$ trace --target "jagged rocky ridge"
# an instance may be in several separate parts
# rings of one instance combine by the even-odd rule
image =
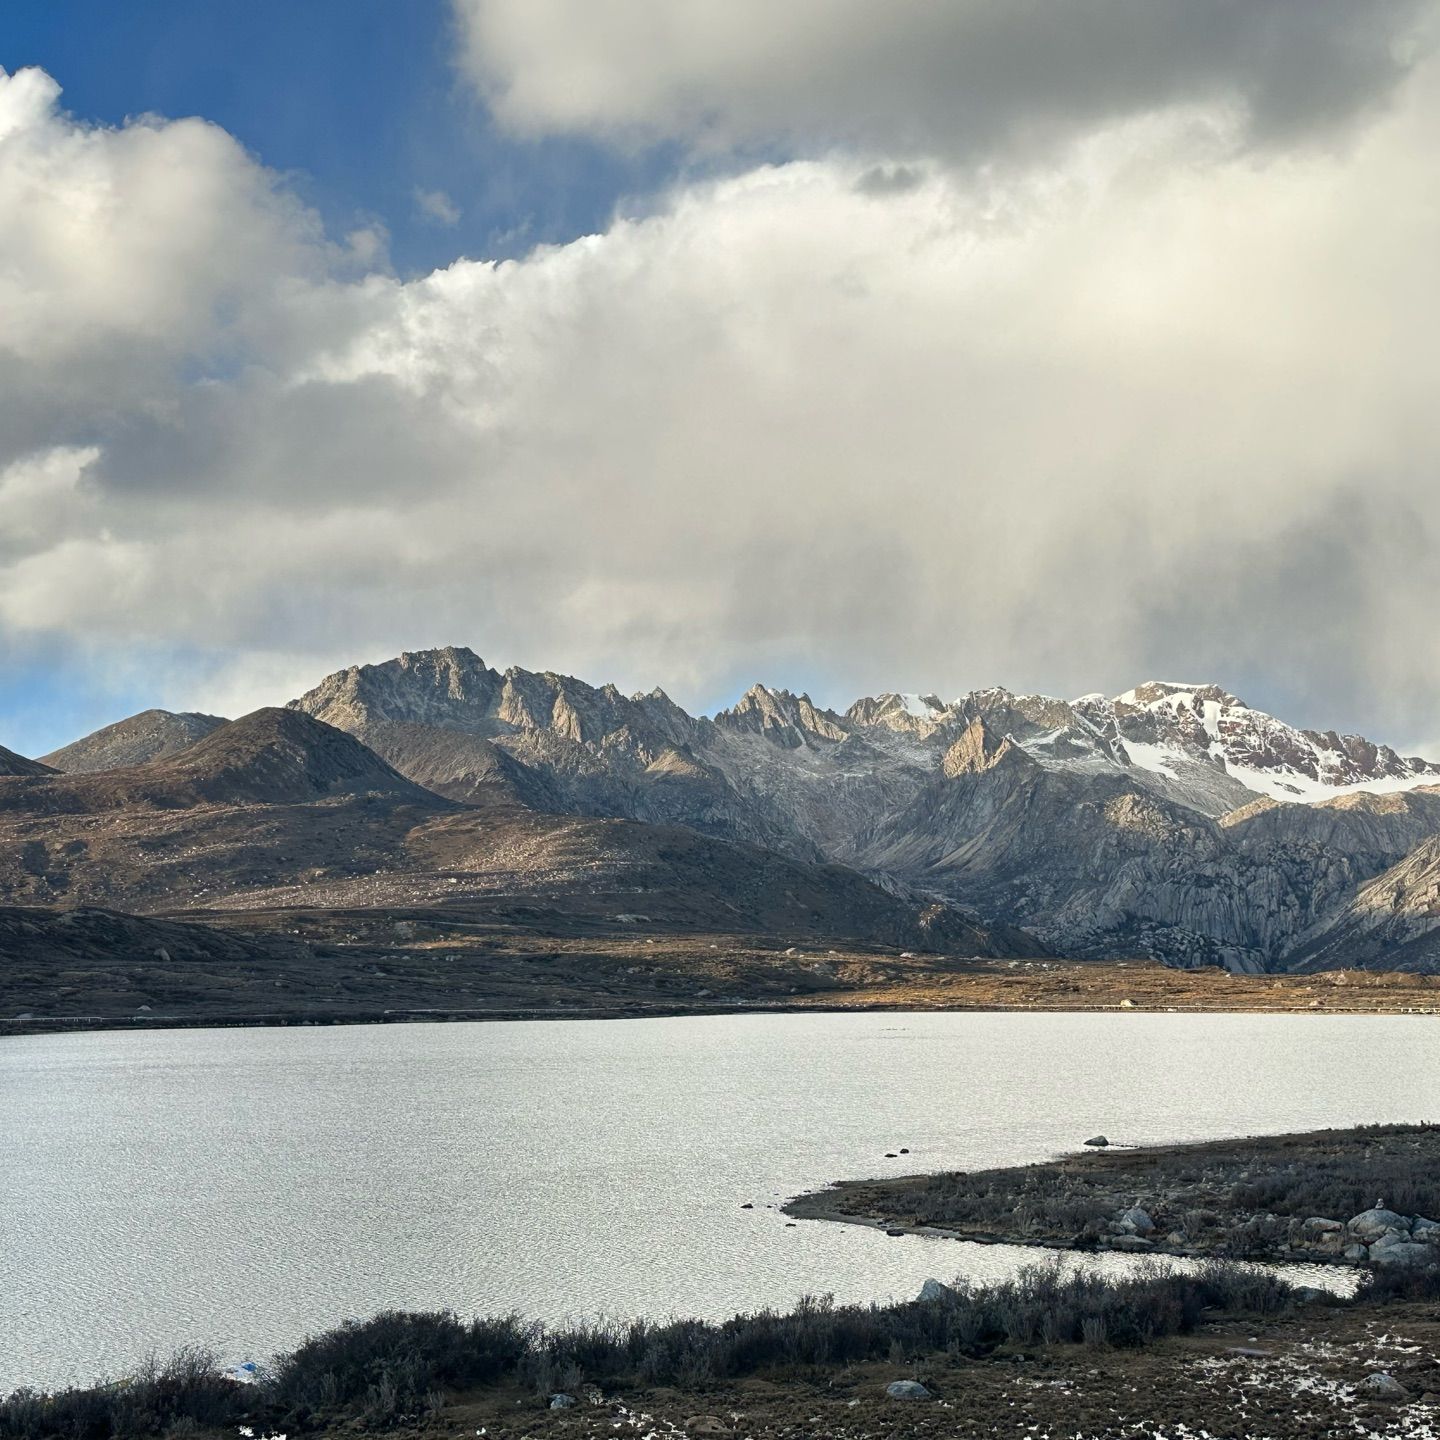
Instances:
[[[1294,729],[1216,687],[1150,682],[1111,700],[1094,694],[1072,702],[991,688],[945,704],[934,696],[889,694],[857,701],[843,716],[790,693],[757,685],[715,717],[692,717],[659,690],[633,696],[552,673],[493,670],[468,649],[447,647],[335,673],[291,705],[359,738],[416,783],[466,805],[501,803],[545,811],[673,824],[767,848],[808,863],[827,861],[973,907],[990,922],[1024,926],[1060,952],[1082,956],[1145,952],[1178,964],[1218,963],[1250,971],[1319,964],[1384,963],[1384,944],[1373,936],[1357,951],[1343,936],[1360,934],[1349,910],[1364,890],[1440,829],[1440,767],[1357,737]]]
[[[1078,957],[1146,953],[1178,964],[1219,963],[1252,971],[1361,965],[1440,969],[1435,837],[1440,836],[1440,768],[1356,737],[1294,729],[1213,686],[1150,683],[1117,697],[1066,701],[990,688],[953,700],[895,693],[858,700],[843,716],[786,691],[757,686],[715,717],[691,716],[658,690],[632,696],[556,674],[493,670],[467,649],[443,649],[338,672],[289,706],[225,724],[214,717],[145,712],[34,762],[0,751],[0,899],[120,906],[419,903],[503,884],[526,894],[664,893],[677,913],[742,916],[757,925],[838,918],[850,933],[931,939],[988,954],[1047,947]]]

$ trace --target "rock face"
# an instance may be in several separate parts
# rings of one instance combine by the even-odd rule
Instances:
[[[177,754],[227,723],[224,718],[195,712],[175,713],[152,708],[106,727],[42,757],[46,765],[64,773],[85,774],[152,762]]]
[[[1440,969],[1440,836],[1422,840],[1409,855],[1360,887],[1335,918],[1297,951],[1297,968],[1316,971],[1339,965],[1430,972]]]
[[[632,696],[556,674],[493,670],[469,650],[451,648],[337,672],[291,705],[359,738],[415,782],[469,805],[501,801],[559,813],[679,824],[719,838],[749,842],[808,863],[828,861],[971,908],[988,922],[1022,927],[1058,953],[1080,957],[1146,954],[1180,965],[1218,964],[1250,972],[1379,964],[1402,936],[1415,969],[1440,966],[1425,937],[1440,928],[1419,846],[1440,831],[1440,769],[1357,737],[1292,728],[1213,686],[1149,682],[1112,699],[1090,694],[1073,702],[991,688],[953,700],[897,692],[859,700],[842,715],[795,694],[758,685],[714,717],[692,717],[658,690]],[[1403,916],[1387,927],[1365,917],[1395,918],[1385,899],[1403,888]],[[1414,856],[1412,870],[1383,878]]]

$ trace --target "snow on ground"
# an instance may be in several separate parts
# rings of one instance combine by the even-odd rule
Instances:
[[[1179,764],[1187,758],[1173,747],[1146,743],[1125,739],[1123,743],[1125,751],[1136,766],[1172,779],[1179,778]]]

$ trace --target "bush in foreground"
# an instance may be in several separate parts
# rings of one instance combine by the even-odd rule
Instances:
[[[240,1421],[248,1408],[244,1388],[222,1372],[213,1353],[200,1349],[183,1349],[163,1365],[153,1360],[126,1379],[85,1389],[72,1389],[47,1395],[23,1389],[0,1401],[0,1436],[5,1440],[113,1440],[139,1440],[143,1437],[178,1436]]]
[[[447,1392],[515,1384],[541,1395],[592,1381],[608,1388],[662,1384],[690,1388],[768,1370],[805,1370],[938,1353],[982,1355],[1002,1344],[1081,1343],[1133,1346],[1194,1328],[1206,1308],[1267,1314],[1287,1303],[1289,1288],[1270,1274],[1217,1264],[1184,1276],[1153,1267],[1116,1281],[1057,1264],[1029,1268],[1012,1281],[988,1286],[959,1285],[940,1298],[888,1306],[837,1306],[829,1298],[807,1299],[789,1313],[764,1311],[718,1323],[689,1320],[547,1328],[510,1318],[463,1321],[453,1314],[388,1312],[317,1335],[273,1363],[256,1386],[239,1386],[204,1351],[185,1352],[163,1367],[153,1365],[125,1382],[47,1395],[21,1391],[0,1402],[0,1440],[129,1440],[245,1423],[308,1431],[349,1419],[379,1430],[436,1411]]]

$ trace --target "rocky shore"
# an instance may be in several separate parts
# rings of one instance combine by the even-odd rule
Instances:
[[[1089,1148],[1044,1165],[847,1182],[791,1200],[784,1209],[793,1217],[865,1223],[899,1234],[918,1231],[974,1241],[1064,1249],[1300,1263],[1430,1268],[1440,1261],[1440,1176],[1440,1126],[1371,1127],[1157,1148],[1121,1149],[1096,1136]]]

